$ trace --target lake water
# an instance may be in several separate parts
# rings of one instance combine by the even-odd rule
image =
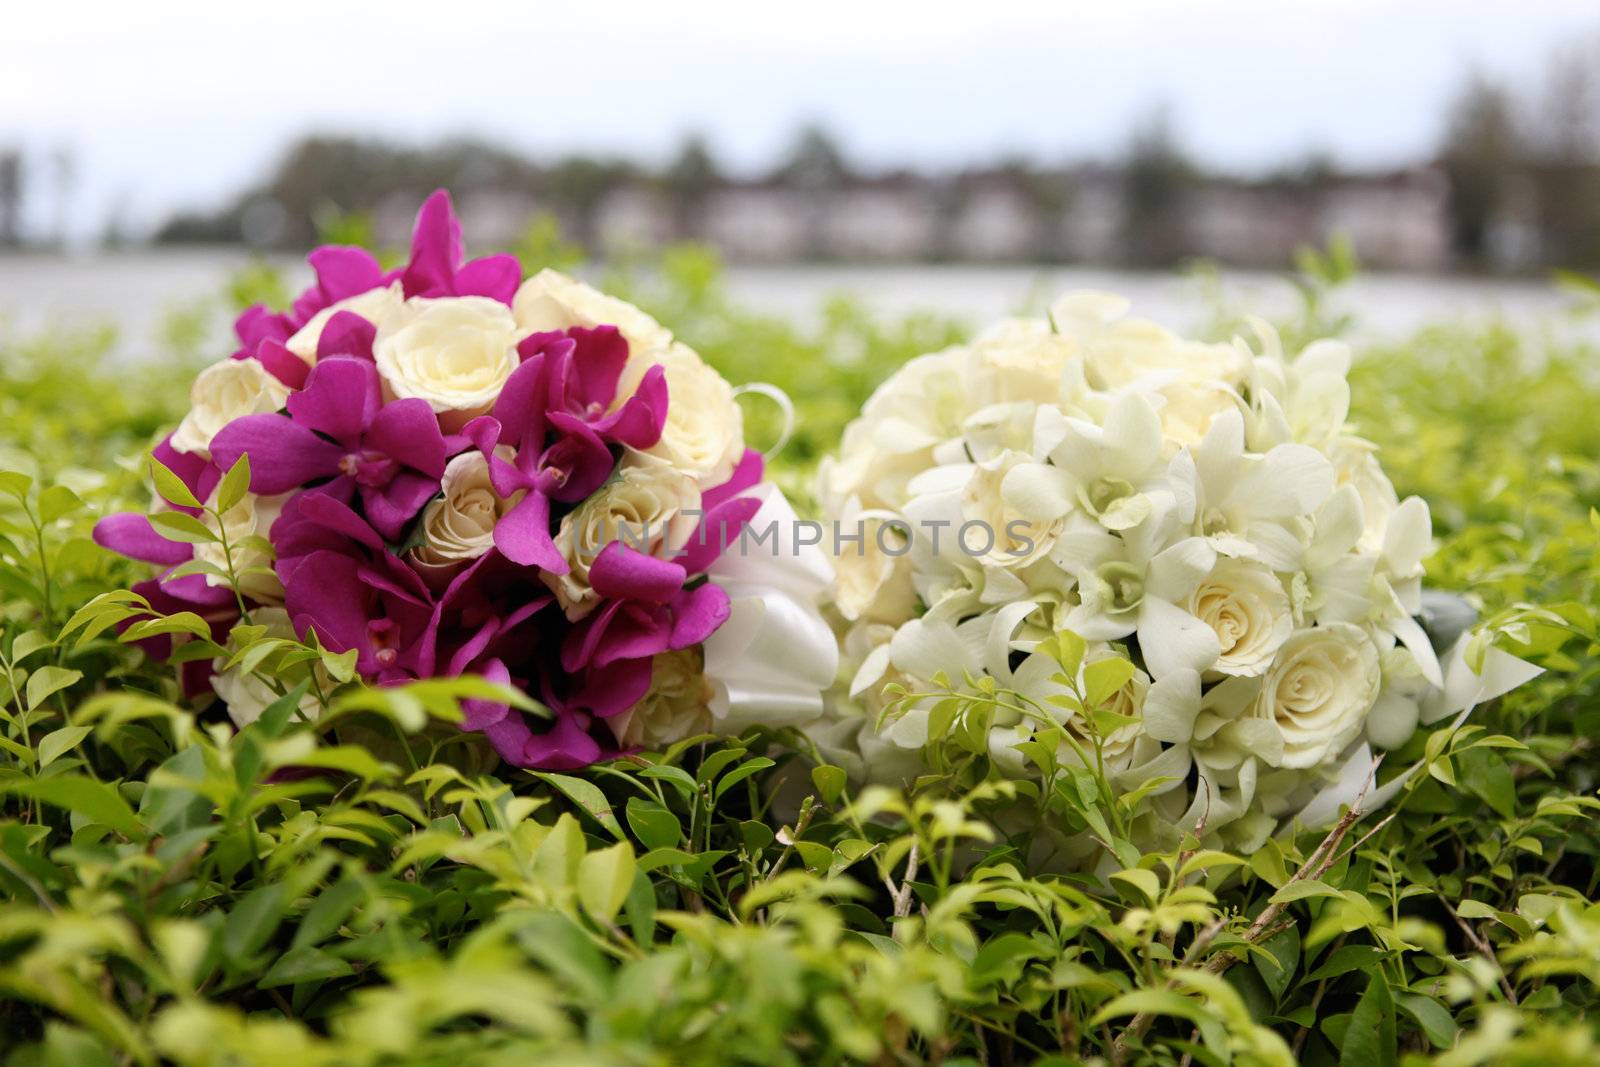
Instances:
[[[808,322],[829,295],[848,292],[884,316],[922,310],[957,316],[976,326],[1027,306],[1038,307],[1057,293],[1083,288],[1110,289],[1133,299],[1136,313],[1181,330],[1195,325],[1205,316],[1208,289],[1198,279],[1177,274],[1053,267],[799,265],[733,267],[726,280],[733,297],[750,307]],[[171,312],[211,308],[217,345],[225,345],[226,324],[218,297],[230,273],[249,262],[244,252],[206,249],[98,253],[80,256],[0,256],[0,330],[28,335],[51,329],[87,329],[107,323],[117,326],[119,353],[133,359],[159,348],[162,323]],[[1576,332],[1600,341],[1600,315],[1574,321],[1565,315],[1573,300],[1552,284],[1540,281],[1368,274],[1338,293],[1337,306],[1358,313],[1356,337],[1398,337],[1424,323],[1449,319],[1479,321],[1500,317],[1519,327]],[[1293,309],[1294,288],[1279,275],[1229,271],[1222,276],[1223,291],[1269,317]],[[303,284],[308,275],[302,263],[281,260],[293,285]]]

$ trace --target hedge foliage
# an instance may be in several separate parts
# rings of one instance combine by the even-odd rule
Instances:
[[[123,590],[143,575],[88,540],[97,516],[150,501],[141,453],[176,415],[194,359],[195,318],[175,322],[166,364],[116,363],[106,331],[0,339],[0,696],[0,1061],[9,1066],[132,1064],[368,1067],[397,1064],[1063,1064],[1593,1064],[1600,1061],[1597,783],[1599,722],[1600,352],[1557,335],[1444,324],[1363,352],[1354,380],[1358,418],[1400,489],[1431,500],[1440,544],[1429,581],[1473,598],[1501,646],[1550,668],[1539,681],[1478,712],[1466,727],[1419,737],[1390,759],[1427,767],[1388,808],[1237,857],[1189,843],[1177,854],[1125,854],[1125,869],[1104,880],[1029,870],[1027,835],[1002,835],[985,815],[1018,801],[1116,840],[1118,797],[1090,773],[1056,768],[1038,784],[1001,783],[955,733],[933,774],[908,791],[852,790],[840,769],[807,761],[797,737],[702,740],[569,776],[498,769],[450,725],[478,681],[330,691],[349,671],[340,658],[241,626],[221,648],[194,619],[155,617]],[[963,325],[932,316],[883,323],[842,297],[804,328],[731,306],[708,255],[681,248],[643,274],[620,279],[735,381],[769,380],[794,398],[800,416],[779,477],[803,494],[809,470],[889,367],[961,336]],[[159,632],[191,634],[178,655],[238,659],[284,695],[261,721],[236,733],[218,709],[180,702],[173,665],[148,661],[124,639]],[[1306,306],[1286,334],[1326,328],[1336,259],[1311,259],[1302,278]],[[329,709],[309,723],[295,709],[314,683]],[[276,282],[260,272],[234,286],[238,300]],[[777,417],[753,411],[751,437],[777,432]],[[528,262],[566,257],[549,239]]]

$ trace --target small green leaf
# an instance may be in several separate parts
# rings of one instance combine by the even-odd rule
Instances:
[[[226,513],[241,501],[248,490],[251,480],[251,471],[248,453],[243,453],[224,476],[217,488],[215,508],[218,512]]]
[[[598,822],[619,841],[626,841],[626,835],[615,815],[610,801],[596,785],[586,780],[570,776],[546,772],[533,772],[536,777],[553,786]]]
[[[625,811],[628,824],[643,845],[648,849],[671,847],[678,845],[682,837],[681,823],[674,814],[657,802],[640,797],[631,797],[628,802]]]
[[[67,726],[54,731],[40,739],[38,744],[39,762],[38,766],[41,770],[48,766],[61,756],[75,748],[92,732],[90,727],[82,726]]]
[[[290,949],[272,965],[256,984],[261,988],[266,989],[348,976],[355,972],[350,964],[326,951],[313,947],[304,946]]]
[[[66,810],[89,821],[107,826],[129,838],[143,838],[145,830],[129,805],[111,785],[85,776],[62,774],[36,780],[11,782],[0,785],[0,791],[14,792]]]
[[[1154,904],[1161,896],[1161,883],[1159,878],[1153,871],[1142,868],[1132,868],[1112,873],[1109,878],[1127,885],[1136,890],[1147,904]]]
[[[1360,999],[1345,1031],[1340,1050],[1340,1067],[1394,1067],[1397,1060],[1395,1007],[1382,968],[1372,972],[1365,991]]]
[[[82,672],[50,665],[40,667],[30,676],[26,685],[27,702],[30,709],[37,708],[52,695],[76,683],[83,677]]]
[[[203,522],[188,513],[179,511],[161,511],[150,516],[150,522],[160,536],[171,541],[194,544],[204,544],[218,542],[217,534]]]
[[[847,783],[847,773],[841,768],[833,765],[823,764],[811,769],[811,779],[822,799],[829,804],[837,803],[842,794]]]
[[[188,487],[177,475],[152,456],[149,461],[155,488],[160,497],[177,507],[198,508],[202,506]]]
[[[83,503],[72,490],[63,485],[53,485],[43,490],[38,497],[38,516],[41,524],[49,524],[81,507]]]
[[[12,496],[21,502],[25,500],[32,484],[32,480],[28,475],[14,471],[2,471],[0,475],[0,491]]]
[[[1092,708],[1105,703],[1133,677],[1134,666],[1129,660],[1119,656],[1096,660],[1083,668],[1086,701]]]
[[[49,647],[53,643],[47,635],[37,631],[28,631],[17,636],[13,642],[11,655],[14,666],[41,649]]]
[[[727,772],[717,783],[712,800],[719,801],[733,786],[759,772],[775,765],[775,761],[767,757],[756,757]]]
[[[251,891],[238,902],[225,920],[222,936],[222,946],[225,956],[236,964],[242,964],[263,947],[276,929],[282,917],[286,890],[283,883],[275,882]]]
[[[636,862],[631,846],[623,841],[608,848],[586,854],[579,863],[578,884],[579,900],[585,911],[601,922],[608,923],[614,918],[627,898],[632,887],[636,866]]]

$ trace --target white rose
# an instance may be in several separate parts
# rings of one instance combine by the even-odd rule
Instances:
[[[241,593],[262,604],[282,604],[284,587],[272,569],[273,555],[265,546],[242,544],[246,538],[267,538],[290,494],[262,496],[246,492],[238,503],[223,514],[220,526],[210,512],[203,513],[202,520],[214,533],[225,534],[228,542],[228,552],[219,541],[194,545],[194,558],[210,563],[226,574],[230,555],[233,569]],[[205,579],[210,586],[227,586],[227,578],[209,573]],[[207,504],[215,504],[214,491]]]
[[[388,389],[395,398],[422,398],[435,412],[451,416],[445,421],[459,424],[490,409],[520,359],[515,347],[523,335],[505,304],[482,296],[432,299],[416,298],[406,301],[403,309],[379,327],[374,346],[375,363]]]
[[[589,584],[589,567],[607,544],[621,540],[627,547],[658,558],[671,558],[686,545],[700,522],[699,510],[701,497],[694,479],[669,467],[660,464],[622,468],[614,478],[562,519],[554,544],[570,566],[567,575],[543,574],[542,579],[557,597],[568,618],[575,621],[592,611],[599,599]]]
[[[495,524],[525,495],[520,491],[508,499],[497,496],[490,482],[488,463],[482,453],[475,450],[460,454],[449,461],[441,479],[442,494],[424,507],[420,528],[423,542],[411,550],[411,557],[421,573],[431,581],[446,580],[465,562],[482,556],[492,548]],[[502,446],[499,451],[509,460],[513,450]]]
[[[290,392],[289,388],[276,378],[258,360],[228,358],[211,365],[198,374],[190,389],[190,409],[172,435],[172,445],[177,451],[208,456],[210,443],[216,434],[233,420],[247,415],[274,412],[282,408]]]
[[[404,299],[401,283],[396,282],[390,286],[377,288],[339,301],[319,311],[303,326],[285,342],[285,347],[308,364],[315,364],[321,336],[329,321],[338,313],[348,311],[359,316],[377,328],[389,322],[402,310]]]
[[[225,669],[226,658],[220,657],[212,662],[217,673],[210,678],[213,689],[226,704],[229,716],[236,726],[241,729],[257,720],[265,709],[279,699],[279,695],[260,677],[237,667]],[[251,622],[266,627],[267,637],[299,639],[284,608],[264,607],[251,612]],[[312,687],[298,704],[302,714],[309,720],[321,714],[318,699]],[[328,681],[319,665],[316,669],[322,682]]]
[[[615,326],[629,345],[630,354],[643,354],[666,348],[672,341],[672,334],[640,309],[620,299],[604,294],[584,283],[552,269],[545,269],[522,283],[513,299],[512,310],[518,325],[524,333],[564,330],[573,327]]]
[[[1145,376],[1170,373],[1190,382],[1219,382],[1233,387],[1241,384],[1252,365],[1249,356],[1231,344],[1196,342],[1182,339],[1156,324],[1141,320],[1126,320],[1112,325],[1092,337],[1086,349],[1085,358],[1090,383],[1099,389],[1114,390],[1127,386]]]
[[[1254,710],[1255,716],[1276,722],[1284,740],[1282,767],[1308,768],[1338,754],[1360,731],[1378,696],[1381,677],[1378,651],[1361,629],[1349,624],[1338,623],[1294,633],[1283,645],[1265,676]]]
[[[1047,323],[1033,319],[1012,319],[981,335],[972,345],[965,373],[966,402],[974,408],[999,403],[1040,400],[1054,395],[1059,388],[1063,372],[1078,350],[1076,342],[1051,330]]]
[[[1164,438],[1179,447],[1195,446],[1201,441],[1217,417],[1229,411],[1244,410],[1245,404],[1234,388],[1219,382],[1181,379],[1163,387],[1159,391],[1164,400],[1159,412]]]
[[[1223,674],[1250,677],[1264,674],[1293,629],[1290,600],[1282,583],[1267,566],[1244,560],[1223,558],[1189,596],[1186,605],[1190,613],[1208,625],[1216,634],[1223,651],[1211,669]]]
[[[658,363],[664,366],[669,402],[661,439],[644,453],[694,477],[702,488],[712,488],[725,482],[744,453],[742,414],[728,382],[684,344],[676,343],[645,358],[629,360],[618,389],[618,405],[634,394],[647,369]]]
[[[1006,499],[1002,491],[1007,474],[1019,466],[1032,463],[1032,457],[1024,452],[1008,451],[974,467],[961,495],[961,512],[966,524],[953,533],[960,552],[1002,567],[1015,568],[1028,564],[1051,550],[1064,524],[1062,517],[1029,520]]]
[[[696,647],[663,653],[652,658],[651,689],[632,709],[606,720],[620,746],[659,750],[685,738],[709,731],[712,721],[709,705],[713,688],[705,675],[703,649]]]
[[[839,520],[839,536],[833,558],[835,573],[833,601],[842,616],[851,623],[860,620],[897,624],[910,618],[916,609],[916,597],[907,552],[909,548],[904,527],[888,525],[882,515],[865,515],[852,506]]]

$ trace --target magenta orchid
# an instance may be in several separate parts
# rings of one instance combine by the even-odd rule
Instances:
[[[201,501],[208,502],[223,473],[248,457],[250,497],[241,504],[271,518],[256,524],[275,552],[275,581],[235,591],[203,568],[174,574],[196,557],[192,545],[168,539],[145,515],[110,515],[95,530],[100,545],[163,569],[141,588],[154,610],[194,610],[209,620],[220,643],[244,609],[281,608],[296,633],[336,653],[355,652],[355,671],[371,685],[469,673],[527,692],[550,710],[544,719],[489,699],[465,701],[463,729],[481,734],[505,761],[515,766],[572,769],[625,752],[642,738],[672,737],[701,723],[711,707],[690,706],[682,722],[643,721],[671,703],[651,700],[659,657],[693,652],[705,662],[737,661],[715,653],[741,598],[768,594],[719,577],[719,563],[776,489],[762,481],[761,458],[744,450],[730,391],[701,413],[712,460],[678,476],[674,509],[701,508],[697,534],[680,553],[643,552],[619,539],[601,546],[582,576],[585,611],[574,620],[558,605],[553,583],[579,581],[558,539],[578,509],[634,466],[668,464],[685,446],[668,440],[673,366],[698,365],[699,358],[634,309],[548,270],[528,279],[510,255],[467,259],[450,198],[441,190],[422,204],[407,264],[391,271],[362,249],[326,247],[308,257],[316,280],[285,312],[254,307],[237,319],[238,360],[257,360],[268,375],[233,375],[230,394],[204,413],[208,434],[183,453],[165,439],[153,454]],[[184,664],[185,688],[203,695],[212,671],[236,669],[220,661]],[[617,308],[633,333],[660,347],[636,352],[603,311]],[[700,484],[703,472],[742,452],[745,458],[722,484]],[[609,529],[650,516],[626,510],[608,518]],[[170,638],[148,644],[153,656],[174,652]],[[722,679],[706,693],[738,691],[737,679]],[[808,708],[824,678],[799,703]]]
[[[348,480],[359,492],[367,520],[385,537],[392,540],[438,490],[449,452],[437,420],[425,401],[412,398],[383,404],[378,373],[371,362],[340,356],[320,361],[307,378],[304,389],[287,398],[287,417],[275,414],[252,415],[235,420],[219,433],[210,446],[215,463],[228,468],[247,452],[251,458],[251,490],[257,493],[279,494],[322,479]]]

